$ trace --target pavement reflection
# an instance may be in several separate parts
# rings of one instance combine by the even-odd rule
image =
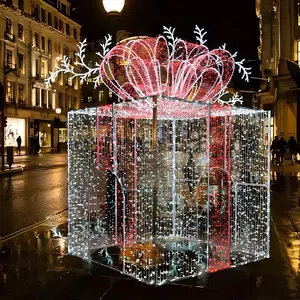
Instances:
[[[272,191],[271,198],[272,219],[271,226],[271,258],[259,262],[237,268],[182,281],[179,285],[168,285],[158,288],[151,287],[132,280],[114,271],[104,267],[83,261],[67,254],[67,213],[61,213],[58,217],[2,243],[0,247],[0,297],[24,299],[105,299],[116,299],[121,297],[125,299],[234,299],[300,299],[299,286],[299,270],[300,238],[298,228],[300,228],[300,212],[299,201],[300,189],[300,172],[289,173],[273,172],[271,176]]]
[[[0,178],[0,193],[1,197],[0,206],[0,237],[3,237],[11,233],[35,223],[44,219],[51,215],[59,212],[67,208],[67,168],[52,168],[48,170],[42,170],[26,171],[23,174]]]

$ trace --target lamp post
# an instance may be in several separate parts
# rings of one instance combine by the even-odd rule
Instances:
[[[110,17],[111,21],[111,23],[112,47],[113,47],[117,44],[117,40],[116,35],[117,31],[116,29],[117,19],[120,15],[125,5],[125,0],[102,0],[103,5],[105,10]],[[113,93],[111,99],[112,103],[117,103],[117,96]]]
[[[102,0],[104,8],[109,15],[113,14],[114,15],[120,15],[123,9],[125,4],[125,0]]]
[[[107,13],[110,17],[112,25],[112,46],[115,46],[117,42],[116,37],[116,31],[117,33],[116,27],[116,23],[117,19],[120,15],[123,9],[125,4],[125,0],[102,0],[104,8]]]
[[[59,134],[60,120],[59,115],[60,115],[62,110],[60,109],[62,108],[56,108],[56,111],[55,109],[57,116],[57,124],[58,132],[57,147],[57,153],[60,153],[60,145]]]

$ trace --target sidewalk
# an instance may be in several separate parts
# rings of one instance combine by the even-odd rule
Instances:
[[[23,154],[14,156],[14,163],[12,167],[12,169],[18,169],[23,168],[24,171],[29,170],[34,168],[51,167],[66,167],[67,165],[67,153],[44,153],[42,154],[31,154],[27,155]],[[6,168],[8,169],[8,167],[6,164]],[[5,173],[10,173],[6,171]]]
[[[283,166],[278,166],[271,163],[271,172],[288,173],[295,173],[300,172],[300,163],[296,163],[298,162],[292,164],[290,160],[285,160],[283,164]]]

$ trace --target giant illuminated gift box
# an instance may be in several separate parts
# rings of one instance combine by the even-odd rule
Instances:
[[[207,272],[214,272],[269,257],[270,183],[269,172],[270,112],[240,108],[225,104],[222,97],[236,65],[246,78],[249,72],[224,47],[210,52],[204,45],[203,32],[196,27],[196,32],[200,45],[188,43],[174,37],[174,30],[165,28],[167,37],[130,39],[120,43],[110,51],[104,50],[103,60],[98,68],[101,80],[124,102],[69,112],[68,126],[69,160],[69,227],[68,246],[71,254],[109,266],[146,283],[158,285]],[[231,105],[240,100],[236,95],[227,102]],[[70,70],[66,61],[64,72]],[[83,60],[80,52],[81,65]]]

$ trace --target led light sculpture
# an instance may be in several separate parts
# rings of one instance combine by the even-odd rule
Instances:
[[[207,272],[213,272],[269,257],[270,181],[269,174],[270,112],[240,108],[225,104],[222,98],[236,66],[244,78],[248,80],[249,70],[223,47],[210,52],[204,44],[204,32],[196,27],[196,34],[199,45],[188,43],[174,37],[174,29],[165,27],[166,37],[130,39],[120,43],[111,50],[107,49],[111,41],[109,36],[103,46],[102,61],[93,68],[89,68],[84,61],[84,41],[79,47],[79,63],[84,71],[76,73],[65,56],[61,65],[47,80],[48,85],[60,72],[69,73],[72,78],[79,77],[82,81],[93,75],[95,84],[103,82],[124,101],[110,105],[69,112],[69,253],[109,266],[146,283],[158,285]],[[235,94],[226,104],[234,104],[242,99]]]

